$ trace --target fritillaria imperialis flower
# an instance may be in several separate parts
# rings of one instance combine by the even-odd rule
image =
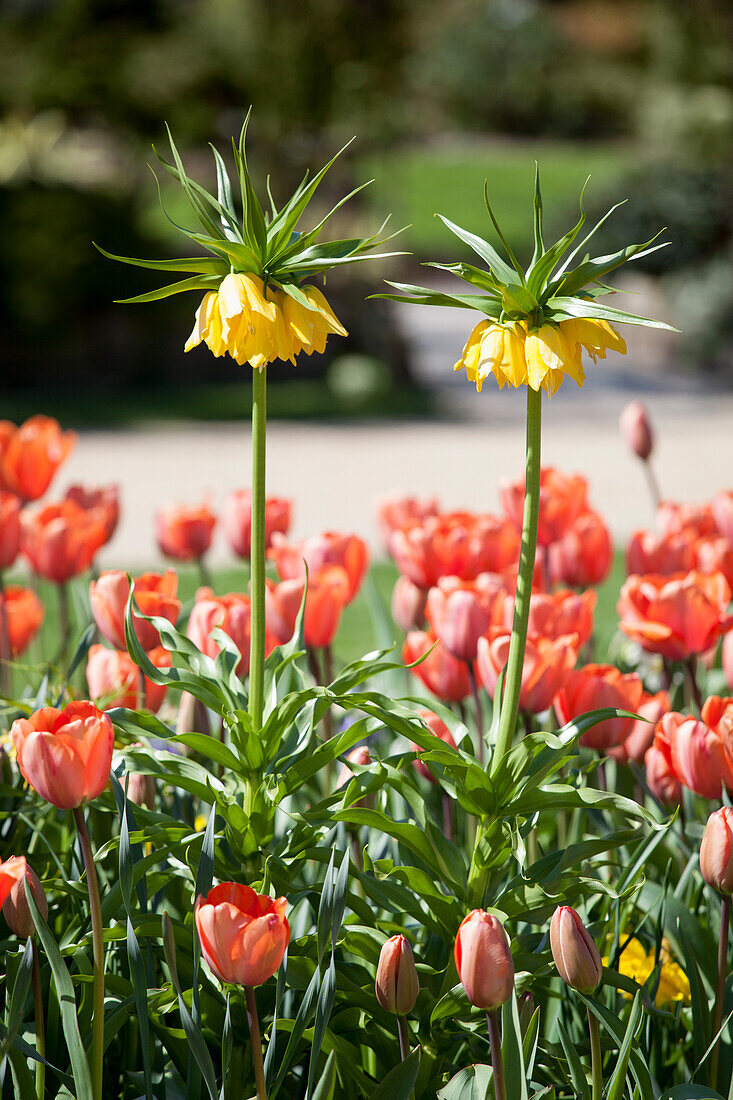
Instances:
[[[548,710],[576,662],[579,646],[577,634],[561,635],[556,638],[548,638],[535,633],[527,638],[522,674],[519,709],[527,713],[536,714]],[[488,634],[481,638],[478,643],[477,666],[479,677],[490,696],[494,697],[498,678],[508,661],[510,640],[510,632],[504,628],[491,628]]]
[[[279,968],[290,939],[290,929],[285,914],[287,902],[284,897],[274,899],[266,895],[258,895],[251,887],[231,882],[226,882],[213,887],[206,897],[198,896],[195,906],[195,922],[203,956],[216,977],[226,983],[254,987],[266,982]]]
[[[45,892],[36,874],[27,863],[25,857],[12,856],[0,863],[0,905],[9,928],[16,935],[25,939],[35,933],[35,927],[25,893],[24,882],[26,878],[34,898],[44,920],[48,917],[48,904]]]
[[[392,595],[391,604],[392,617],[399,628],[405,633],[413,629],[420,629],[424,624],[427,599],[427,592],[416,585],[406,576],[399,576],[395,584]]]
[[[62,809],[75,808],[97,797],[104,789],[109,780],[114,740],[113,728],[109,718],[89,701],[76,701],[61,710],[49,707],[36,711],[28,719],[18,718],[11,727],[11,737],[16,751],[18,766],[24,778],[42,798]]]
[[[416,586],[427,589],[436,584],[441,577],[451,575],[466,580],[474,579],[482,573],[500,573],[519,558],[519,537],[512,524],[507,520],[488,514],[479,515],[467,512],[454,512],[411,521],[391,533],[389,544],[390,552],[400,573],[407,576]]]
[[[0,422],[0,487],[11,490],[25,501],[37,500],[46,492],[58,468],[68,455],[77,441],[76,432],[63,432],[56,419],[37,414],[18,427],[8,421]]]
[[[684,531],[662,534],[646,530],[638,530],[633,533],[626,552],[626,568],[628,574],[653,574],[668,575],[678,573],[687,573],[695,568],[696,560],[695,543],[697,538],[692,531]]]
[[[126,650],[113,650],[100,645],[92,645],[89,650],[86,674],[90,697],[101,709],[120,707],[134,709],[139,706],[140,670]],[[166,695],[166,686],[153,683],[145,676],[145,707],[155,714],[160,708]],[[171,667],[171,657],[163,647],[156,647],[148,652],[148,659],[157,667],[163,669]]]
[[[437,714],[427,708],[422,708],[416,711],[428,727],[439,739],[453,748],[457,748],[456,742],[449,728]],[[426,762],[418,758],[414,762],[415,770],[431,783],[436,783],[437,780]],[[424,751],[422,747],[413,742],[411,746],[412,750],[419,754]]]
[[[419,981],[411,947],[405,936],[400,934],[392,937],[386,941],[381,950],[376,976],[375,991],[378,1002],[386,1011],[402,1016],[409,1014],[414,1008],[419,991]]]
[[[20,520],[22,501],[15,493],[0,489],[0,571],[12,565],[16,558],[20,548],[21,525]]]
[[[600,955],[595,943],[576,911],[569,906],[559,906],[554,912],[550,926],[550,943],[554,962],[560,976],[566,984],[582,993],[588,994],[594,991],[600,983],[603,969]]]
[[[248,560],[251,555],[251,505],[252,497],[251,490],[235,490],[225,499],[222,511],[222,524],[225,536],[230,547],[237,556]],[[290,500],[268,496],[265,501],[265,546],[269,549],[274,532],[286,535],[289,530],[291,522],[292,504]]]
[[[392,494],[379,501],[376,510],[376,515],[380,536],[385,549],[389,552],[389,545],[392,532],[414,521],[421,521],[430,516],[439,515],[440,507],[438,499],[434,497],[426,498],[396,494]]]
[[[33,591],[16,585],[7,585],[0,596],[0,655],[7,656],[4,652],[6,636],[9,643],[10,655],[16,656],[23,653],[40,628],[44,618],[44,609],[39,599]]]
[[[433,693],[444,702],[462,702],[472,691],[467,663],[455,657],[441,644],[433,633],[424,631],[409,631],[403,646],[402,657],[405,664],[409,665],[423,657],[419,664],[409,670]]]
[[[667,940],[663,938],[659,958],[662,964],[657,989],[654,1000],[657,1007],[662,1007],[679,1002],[689,1005],[691,997],[689,982],[685,973],[673,957]],[[643,986],[651,976],[657,965],[657,957],[656,950],[646,951],[641,942],[635,937],[621,937],[622,950],[617,966],[618,972],[632,979]],[[603,962],[604,966],[609,966],[609,959],[605,958]],[[629,993],[622,991],[625,998],[631,998]]]
[[[308,574],[303,626],[304,641],[308,648],[322,648],[330,645],[338,631],[344,609],[349,601],[351,587],[347,573],[341,566],[329,564]],[[292,637],[306,586],[305,575],[277,583],[266,581],[265,608],[267,630],[278,644],[284,644]]]
[[[181,603],[177,596],[178,579],[174,570],[167,570],[164,574],[149,572],[133,578],[134,598],[140,613],[133,611],[133,620],[136,636],[141,648],[148,651],[160,645],[160,636],[154,626],[143,619],[140,615],[164,618],[175,626],[181,609]],[[126,649],[125,630],[125,611],[129,593],[129,578],[125,572],[116,570],[102,572],[97,580],[90,582],[90,600],[93,617],[102,635],[117,649]]]
[[[104,523],[106,534],[106,542],[110,541],[118,525],[120,515],[119,488],[117,484],[101,487],[92,487],[80,484],[76,484],[69,487],[66,493],[65,499],[73,501],[82,507],[86,512],[95,512]]]
[[[732,593],[722,573],[708,575],[697,572],[667,576],[654,575],[630,576],[622,588],[617,606],[621,630],[648,651],[658,653],[671,660],[681,660],[707,652],[733,624],[727,610]]]
[[[493,574],[480,574],[474,581],[463,581],[457,576],[441,577],[435,586],[431,587],[427,594],[426,616],[433,631],[440,641],[453,656],[468,662],[475,661],[479,638],[493,625],[500,623],[507,592],[502,579]]]
[[[273,560],[282,580],[305,579],[307,569],[309,576],[327,566],[340,566],[348,578],[348,604],[358,593],[369,566],[369,553],[366,543],[356,535],[328,531],[305,539],[298,543],[288,543],[285,537],[277,534],[273,535],[272,544],[267,556]]]
[[[197,591],[195,602],[188,621],[187,635],[200,651],[213,659],[220,653],[220,646],[210,634],[217,627],[231,638],[242,656],[237,666],[237,675],[244,676],[249,669],[251,629],[251,605],[249,595],[234,593],[216,596],[210,588],[202,587]],[[275,640],[269,633],[266,638],[266,656],[275,646]]]
[[[637,714],[644,693],[643,684],[639,676],[633,673],[623,674],[614,666],[602,664],[590,664],[567,673],[563,686],[553,702],[559,721],[565,724],[590,711],[608,707],[614,707]],[[580,739],[580,744],[601,751],[620,744],[631,732],[634,719],[618,717],[603,720],[586,731]]]
[[[726,806],[715,811],[709,816],[702,839],[699,856],[701,873],[706,882],[722,894],[733,895],[733,810]]]
[[[474,909],[463,919],[456,936],[454,952],[458,975],[470,1002],[477,1007],[488,1011],[498,1008],[511,997],[514,987],[514,967],[508,938],[500,921],[492,915],[481,909]]]
[[[582,513],[587,510],[587,497],[588,485],[586,479],[580,475],[567,475],[550,466],[541,470],[538,533],[538,546],[548,546],[564,536]],[[518,532],[522,529],[525,488],[525,480],[523,477],[501,489],[501,499],[505,512]]]
[[[636,456],[645,462],[650,456],[653,449],[653,433],[646,406],[641,400],[633,400],[624,407],[620,416],[619,423],[621,434],[628,447]]]
[[[210,546],[216,522],[216,517],[206,503],[195,506],[175,506],[157,511],[155,519],[155,531],[158,547],[165,556],[181,561],[198,561],[206,552]]]
[[[613,561],[613,546],[609,529],[599,514],[587,509],[575,521],[560,539],[549,546],[549,567],[552,581],[583,589],[602,583],[609,574]]]
[[[66,500],[58,504],[51,504],[34,513],[24,512],[21,518],[21,549],[36,574],[56,583],[63,583],[85,571],[90,567],[97,552],[106,540],[106,531],[102,516],[85,511],[78,503]]]

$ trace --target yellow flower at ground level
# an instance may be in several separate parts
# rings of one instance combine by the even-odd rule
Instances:
[[[494,374],[500,389],[506,383],[513,387],[527,385],[536,390],[543,388],[551,396],[557,391],[567,375],[581,388],[585,380],[581,357],[584,348],[593,359],[604,358],[608,349],[626,354],[626,343],[606,320],[584,318],[543,324],[538,328],[528,328],[526,322],[499,323],[483,321],[473,328],[454,370],[466,369],[467,379],[475,383],[478,393],[490,373]]]
[[[197,311],[194,328],[183,350],[188,351],[204,342],[216,357],[229,353],[240,365],[248,363],[255,369],[278,359],[294,362],[301,350],[307,354],[323,351],[329,334],[347,335],[346,331],[334,315],[327,301],[317,288],[309,285],[300,289],[309,306],[296,300],[278,287],[270,286],[265,290],[263,281],[254,274],[231,273],[223,279],[218,291],[206,293]]]
[[[655,1005],[660,1007],[677,1002],[689,1004],[691,999],[689,982],[685,973],[678,963],[673,959],[668,941],[663,939],[660,953],[661,967],[658,986],[655,996]],[[654,970],[656,963],[656,956],[654,951],[648,954],[640,941],[634,937],[625,942],[618,964],[618,972],[633,979],[640,985],[644,985]],[[609,958],[603,958],[604,967],[609,965]],[[631,996],[623,990],[625,997]]]

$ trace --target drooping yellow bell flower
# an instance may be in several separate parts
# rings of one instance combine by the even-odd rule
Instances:
[[[685,973],[672,956],[668,941],[664,938],[660,953],[661,969],[655,999],[656,1006],[660,1007],[677,1002],[689,1005],[691,997],[689,981]],[[618,972],[631,978],[640,985],[644,985],[651,975],[656,965],[656,957],[654,951],[648,954],[640,941],[633,936],[625,942],[618,964]],[[609,958],[603,958],[604,967],[609,965]],[[631,995],[623,991],[626,998]]]
[[[527,382],[535,391],[543,387],[550,396],[558,391],[566,373],[581,388],[585,379],[577,343],[567,340],[562,323],[558,324],[544,324],[537,329],[533,328],[528,330],[525,342],[525,356],[527,364]]]

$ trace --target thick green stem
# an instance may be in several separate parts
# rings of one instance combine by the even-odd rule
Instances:
[[[259,1025],[254,988],[250,986],[245,986],[245,994],[249,1029],[250,1033],[252,1052],[252,1059],[255,1077],[257,1100],[267,1100],[267,1096]]]
[[[589,1008],[587,1012],[589,1028],[591,1052],[592,1092],[592,1100],[602,1100],[603,1087],[601,1042],[599,1022]]]
[[[92,1094],[95,1100],[102,1100],[103,1061],[104,1051],[104,949],[101,905],[97,873],[88,830],[82,808],[78,807],[72,810],[79,835],[85,866],[91,913],[94,971],[91,1069],[92,1073]]]
[[[44,1010],[38,950],[38,946],[34,939],[32,949],[33,953],[32,962],[32,983],[35,1017],[36,1049],[39,1059],[35,1065],[35,1073],[36,1093],[39,1100],[44,1100],[45,1094],[45,1027]]]
[[[266,436],[266,366],[253,370],[252,426],[252,486],[251,509],[251,570],[250,587],[251,609],[251,631],[248,710],[255,732],[262,729],[265,649],[265,496]]]
[[[500,718],[491,770],[495,771],[510,747],[517,723],[536,550],[539,512],[541,458],[541,427],[542,393],[527,386],[526,460],[526,476],[522,536],[511,637],[504,692],[500,705]]]
[[[731,909],[731,897],[723,894],[722,899],[717,974],[716,995],[712,1028],[712,1035],[717,1037],[710,1058],[710,1084],[715,1089],[717,1084],[720,1041],[718,1034],[722,1026],[726,978],[727,973],[728,940]]]
[[[506,1100],[506,1089],[501,1044],[498,1010],[492,1009],[486,1013],[489,1033],[494,1082],[494,1091],[496,1100]]]

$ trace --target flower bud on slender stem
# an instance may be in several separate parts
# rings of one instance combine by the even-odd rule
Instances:
[[[252,1057],[257,1094],[257,1100],[267,1100],[267,1096],[259,1025],[254,988],[250,986],[245,986],[245,993],[248,1023],[251,1041]]]
[[[602,1058],[600,1032],[598,1020],[588,1007],[587,1011],[589,1028],[591,1051],[592,1095],[592,1100],[602,1100],[603,1089]]]
[[[491,1009],[486,1015],[488,1025],[494,1081],[494,1089],[496,1100],[506,1100],[506,1089],[502,1056],[498,1009]]]

